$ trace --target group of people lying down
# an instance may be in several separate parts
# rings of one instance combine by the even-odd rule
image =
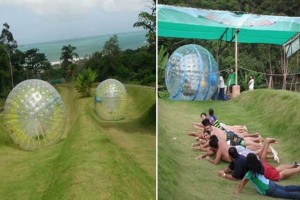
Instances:
[[[246,126],[242,125],[229,126],[219,122],[216,117],[213,109],[209,109],[209,114],[207,117],[206,113],[201,113],[201,123],[193,122],[194,131],[187,132],[189,135],[195,137],[196,143],[193,144],[193,149],[205,152],[204,155],[200,155],[198,159],[205,159],[214,164],[218,164],[221,160],[230,163],[227,168],[218,172],[219,176],[229,180],[241,180],[239,187],[233,192],[237,194],[241,193],[245,185],[249,181],[251,182],[258,193],[269,196],[274,197],[292,199],[300,199],[300,185],[294,185],[282,186],[274,182],[280,181],[300,172],[300,164],[296,162],[289,164],[282,164],[276,167],[274,167],[266,161],[273,158],[278,164],[280,161],[277,151],[270,145],[276,143],[276,139],[272,138],[267,138],[263,139],[258,133],[250,134],[248,131]],[[210,157],[215,154],[214,158]]]

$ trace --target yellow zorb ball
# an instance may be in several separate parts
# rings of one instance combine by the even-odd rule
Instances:
[[[4,125],[9,135],[17,146],[25,150],[34,150],[56,143],[60,140],[65,128],[66,116],[66,112],[64,104],[56,89],[47,82],[36,79],[31,79],[22,82],[15,86],[6,99],[4,110]]]
[[[127,93],[125,88],[124,85],[120,82],[114,79],[107,79],[99,84],[96,89],[95,96],[95,110],[97,114],[101,119],[106,120],[119,120],[124,119],[127,111]]]

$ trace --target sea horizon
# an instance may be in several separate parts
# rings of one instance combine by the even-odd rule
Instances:
[[[134,31],[132,32],[125,32],[108,34],[92,36],[87,36],[80,38],[65,39],[46,42],[40,42],[36,43],[19,45],[18,48],[20,51],[24,52],[30,49],[37,48],[40,53],[44,53],[50,63],[59,63],[60,59],[61,51],[62,47],[69,45],[76,47],[75,52],[78,54],[79,58],[83,58],[91,56],[94,53],[102,50],[104,45],[112,36],[116,35],[118,36],[119,46],[121,50],[132,49],[136,49],[142,46],[147,45],[146,31]]]

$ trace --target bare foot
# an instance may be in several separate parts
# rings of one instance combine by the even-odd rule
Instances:
[[[246,132],[248,132],[248,130],[245,124],[243,127]]]

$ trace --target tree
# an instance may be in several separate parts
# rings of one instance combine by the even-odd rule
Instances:
[[[0,83],[0,99],[5,99],[8,94],[10,90],[10,80],[9,65],[9,61],[7,51],[5,47],[1,43],[0,45],[0,78],[1,76]]]
[[[104,73],[102,75],[102,77],[112,77],[116,75],[116,70],[120,65],[120,59],[121,49],[120,51],[118,36],[116,35],[114,35],[106,42],[101,53],[102,55],[102,68],[100,69],[100,73]]]
[[[146,12],[143,12],[139,13],[138,17],[138,21],[135,23],[134,23],[133,27],[141,27],[148,31],[148,33],[146,35],[148,39],[147,40],[149,44],[149,50],[153,52],[155,52],[156,48],[156,1],[154,0],[152,0],[152,4],[151,11],[150,13]]]
[[[0,44],[4,45],[5,48],[3,49],[6,51],[9,63],[10,72],[11,80],[11,84],[12,88],[14,87],[13,74],[13,67],[11,63],[11,56],[14,52],[17,47],[18,47],[17,43],[14,39],[13,35],[9,30],[10,26],[6,23],[3,24],[4,27],[0,36]]]
[[[26,68],[28,71],[32,71],[34,79],[35,78],[40,78],[39,76],[42,70],[45,70],[50,68],[50,66],[51,66],[44,53],[39,53],[39,49],[35,49],[30,49],[25,52],[25,64]]]
[[[97,76],[96,72],[88,68],[89,69],[85,69],[84,71],[77,75],[77,76],[74,81],[75,87],[79,93],[80,93],[82,97],[87,97],[91,95],[90,91],[92,86],[92,84],[95,80]]]
[[[62,64],[61,65],[64,70],[66,80],[68,81],[73,73],[74,69],[73,65],[72,67],[72,62],[74,58],[74,57],[78,58],[78,54],[75,52],[76,48],[77,47],[74,47],[69,44],[68,46],[64,46],[63,45],[60,59],[62,62]]]

